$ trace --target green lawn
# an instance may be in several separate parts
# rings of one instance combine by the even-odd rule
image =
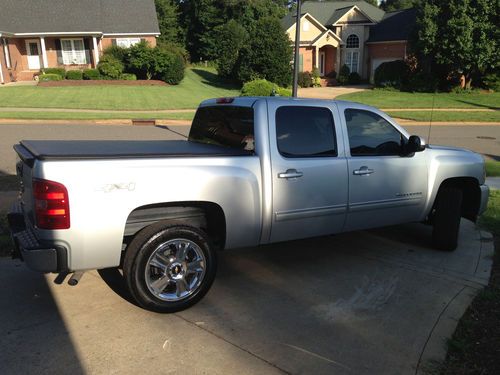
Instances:
[[[123,110],[132,111],[170,109],[189,109],[196,108],[202,100],[215,97],[239,96],[239,87],[221,80],[213,69],[188,68],[184,79],[179,86],[107,86],[43,87],[30,86],[26,87],[6,87],[0,88],[0,107],[64,108],[77,109]]]
[[[5,119],[22,119],[29,120],[33,119],[40,120],[88,120],[129,119],[159,119],[182,120],[193,120],[195,112],[189,113],[176,113],[154,112],[129,112],[125,111],[120,113],[114,112],[103,112],[101,113],[89,112],[21,112],[0,111],[0,118]]]
[[[490,196],[488,204],[488,208],[486,212],[481,216],[480,221],[481,226],[498,236],[500,236],[500,190],[490,190]]]
[[[500,162],[496,161],[486,161],[486,173],[488,177],[500,177]]]
[[[337,99],[353,101],[381,108],[386,108],[390,109],[397,108],[484,108],[500,109],[500,93],[496,93],[476,92],[468,94],[440,93],[436,94],[430,93],[410,93],[375,89],[356,93],[341,95]]]
[[[432,117],[432,121],[437,122],[500,122],[500,111],[476,112],[470,112],[460,111],[456,112],[450,111],[436,111],[432,112],[428,111],[389,111],[388,114],[393,117],[417,121],[424,121],[428,122]]]

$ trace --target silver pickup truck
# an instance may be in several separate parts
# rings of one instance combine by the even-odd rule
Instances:
[[[160,312],[173,312],[192,306],[208,292],[216,274],[217,250],[252,246],[410,222],[425,222],[433,225],[433,242],[438,249],[452,250],[456,248],[461,216],[474,221],[486,208],[489,190],[485,183],[484,161],[480,155],[461,149],[426,145],[419,137],[410,135],[386,114],[374,108],[351,102],[258,97],[213,99],[201,103],[186,141],[23,141],[14,147],[18,155],[17,172],[22,183],[19,201],[8,216],[17,255],[32,269],[43,272],[74,273],[70,281],[75,285],[84,270],[120,267],[132,296],[141,307]]]

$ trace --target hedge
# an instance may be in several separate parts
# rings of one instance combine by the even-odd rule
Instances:
[[[42,71],[43,74],[55,74],[59,75],[62,79],[66,76],[66,70],[63,68],[46,68],[42,69]]]
[[[66,79],[69,80],[82,80],[83,78],[83,72],[80,70],[70,70],[66,72]]]
[[[100,73],[98,69],[87,69],[83,71],[83,79],[86,80],[98,80],[101,78]]]
[[[375,71],[374,78],[374,82],[376,86],[381,87],[391,87],[399,89],[408,81],[409,77],[409,69],[405,61],[401,60],[396,60],[389,62],[385,62],[379,65]]]
[[[250,81],[243,85],[241,92],[241,96],[269,96],[273,95],[286,96],[291,96],[292,94],[291,89],[282,88],[275,84],[264,79],[260,79],[256,80]]]
[[[62,79],[62,77],[58,74],[42,74],[38,76],[39,78],[39,82],[57,81],[61,81]]]

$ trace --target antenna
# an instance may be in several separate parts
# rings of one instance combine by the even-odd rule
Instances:
[[[427,144],[430,144],[431,131],[433,118],[433,114],[435,103],[436,90],[435,89],[432,99],[432,106],[430,119],[429,130],[427,140]]]

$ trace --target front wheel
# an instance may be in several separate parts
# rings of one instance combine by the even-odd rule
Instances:
[[[432,241],[434,246],[439,249],[444,250],[451,251],[455,250],[458,244],[458,239],[461,217],[463,195],[462,190],[451,187],[445,187],[440,189],[437,198],[433,223]]]
[[[127,249],[123,265],[123,271],[127,285],[133,298],[140,306],[152,311],[168,313],[184,310],[199,301],[209,290],[215,277],[217,264],[216,252],[211,249],[206,234],[197,228],[181,225],[170,225],[159,223],[143,229],[132,241]]]

